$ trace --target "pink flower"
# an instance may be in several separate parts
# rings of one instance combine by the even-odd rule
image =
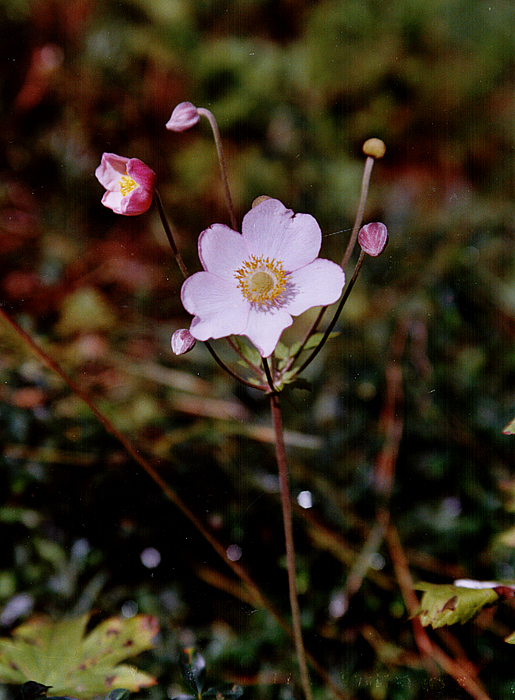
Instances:
[[[195,338],[191,334],[187,329],[179,329],[172,334],[171,341],[171,345],[173,352],[177,355],[181,355],[186,353],[190,351],[195,346],[196,342]]]
[[[166,129],[176,132],[182,132],[191,128],[199,122],[200,117],[195,106],[189,102],[183,102],[175,107],[169,120],[166,125]]]
[[[383,251],[388,241],[388,233],[387,228],[383,223],[377,222],[372,222],[362,227],[358,234],[358,241],[363,251],[367,254],[374,257],[380,255]]]
[[[267,199],[250,210],[243,219],[241,235],[222,224],[215,224],[200,234],[198,246],[200,258],[204,271],[195,273],[182,284],[181,297],[185,309],[195,316],[189,330],[198,341],[235,335],[244,335],[255,345],[263,358],[273,353],[283,330],[292,324],[292,318],[312,307],[329,305],[340,298],[345,279],[343,271],[338,264],[317,257],[321,244],[321,231],[315,219],[307,214],[295,214],[278,200]]]
[[[156,174],[138,158],[128,158],[111,153],[103,153],[101,163],[96,169],[95,174],[98,180],[107,190],[102,199],[102,204],[119,214],[130,216],[141,214],[148,210],[152,202],[156,180]]]

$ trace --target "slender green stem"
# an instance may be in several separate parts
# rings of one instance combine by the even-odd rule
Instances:
[[[366,160],[364,169],[359,203],[355,221],[351,235],[341,265],[344,270],[352,254],[363,218],[368,192],[371,175],[375,159],[371,156],[368,156]]]
[[[354,285],[364,260],[366,254],[361,250],[360,256],[357,262],[352,278],[347,286],[337,309],[332,320],[328,326],[320,342],[311,354],[297,370],[296,374],[300,374],[314,359],[320,351],[331,333],[346,302]]]
[[[302,633],[301,619],[297,593],[295,555],[292,519],[292,513],[283,429],[280,398],[278,393],[272,391],[270,395],[271,409],[275,437],[276,455],[278,467],[281,503],[282,507],[285,538],[290,604],[292,616],[293,637],[298,661],[302,686],[306,700],[313,699]],[[269,366],[264,363],[265,367]]]
[[[237,223],[230,191],[228,180],[226,164],[222,143],[217,123],[215,117],[208,109],[202,108],[197,109],[198,114],[207,118],[212,130],[217,152],[225,195],[227,205],[232,228],[236,231],[238,230]]]
[[[275,392],[275,388],[273,379],[270,367],[268,363],[267,358],[262,358],[262,361],[265,373],[271,392]]]
[[[204,341],[204,343],[209,352],[218,365],[232,377],[239,382],[245,385],[254,389],[259,388],[254,384],[246,380],[230,369],[221,359],[215,351],[209,341]]]
[[[165,213],[161,198],[158,191],[155,189],[154,197],[158,210],[161,222],[177,263],[184,277],[187,278],[189,274],[185,264],[175,242],[172,231]]]
[[[344,270],[354,249],[363,218],[368,192],[371,175],[375,159],[369,155],[365,162],[359,203],[353,228],[341,265]],[[284,371],[288,371],[302,352],[304,347],[308,340],[316,331],[328,307],[323,307],[307,332],[298,350],[290,359]]]

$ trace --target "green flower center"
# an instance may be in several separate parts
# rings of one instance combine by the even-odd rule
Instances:
[[[279,305],[280,299],[285,291],[289,277],[280,261],[262,257],[250,256],[235,273],[235,277],[238,283],[238,287],[249,302],[267,307]]]

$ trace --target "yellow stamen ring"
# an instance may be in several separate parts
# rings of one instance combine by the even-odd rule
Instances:
[[[249,302],[269,307],[278,305],[286,289],[289,276],[284,270],[281,262],[261,256],[250,256],[235,273],[235,277],[238,283],[238,287]]]
[[[140,186],[134,180],[134,179],[127,174],[122,176],[119,182],[120,186],[120,191],[123,197],[128,194],[137,187]]]

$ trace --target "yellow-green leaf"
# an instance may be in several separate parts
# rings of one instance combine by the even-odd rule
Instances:
[[[137,615],[129,619],[114,617],[101,623],[85,636],[89,614],[77,618],[66,619],[56,623],[45,617],[37,617],[20,626],[13,631],[12,639],[0,638],[0,681],[7,683],[23,683],[29,680],[52,686],[52,695],[66,695],[84,699],[109,692],[113,687],[124,687],[132,692],[153,685],[158,681],[134,667],[119,662],[152,647],[154,638],[158,630],[155,618],[148,615]]]
[[[497,602],[499,597],[494,588],[468,588],[445,584],[432,584],[424,582],[417,583],[414,589],[424,591],[420,604],[418,615],[424,627],[430,625],[435,629],[444,626],[459,623],[463,624],[474,617],[486,606]]]

